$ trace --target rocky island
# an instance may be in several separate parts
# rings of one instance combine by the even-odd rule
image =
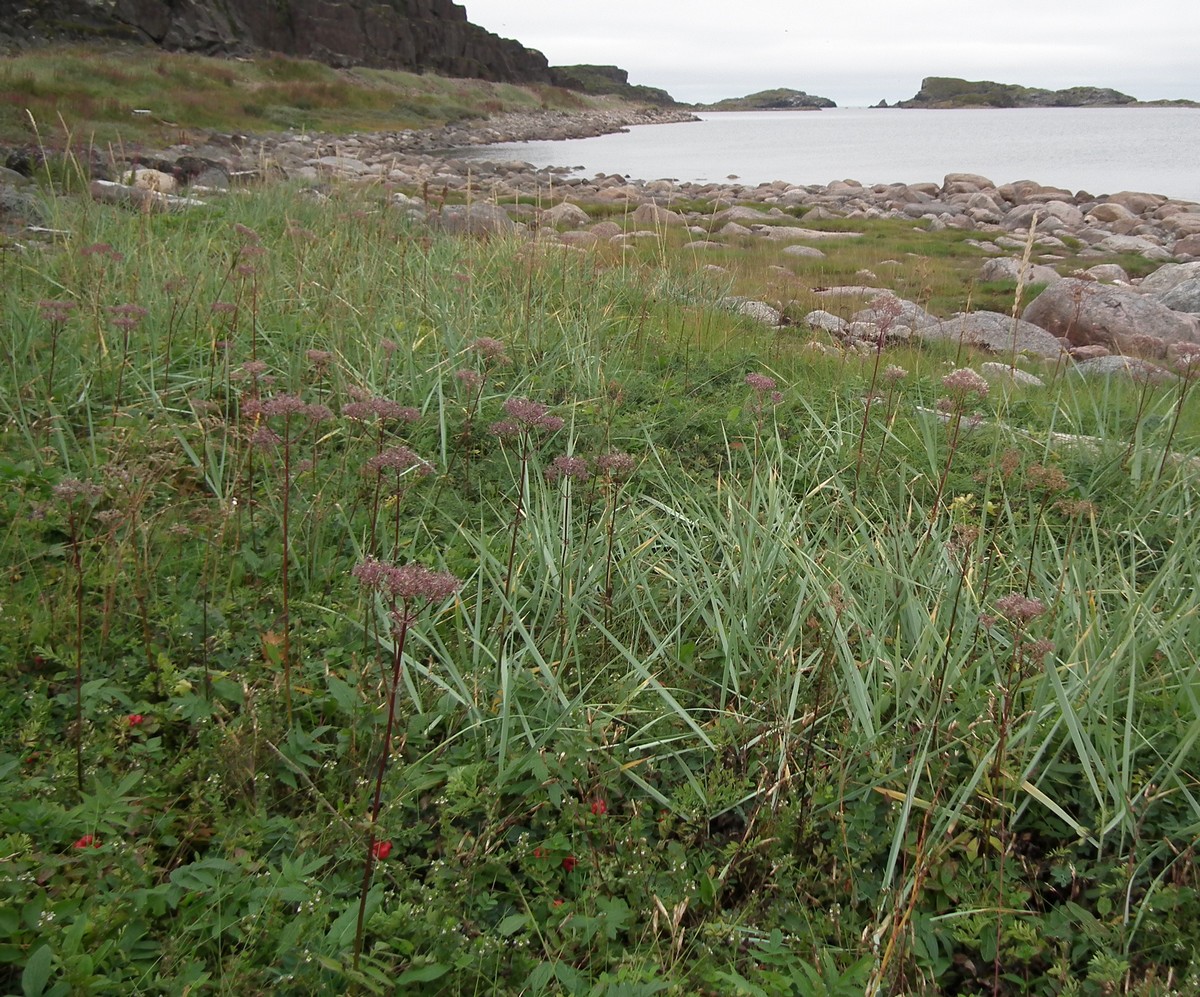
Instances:
[[[925,77],[916,96],[896,103],[894,107],[944,109],[989,107],[1002,108],[1029,107],[1108,107],[1131,106],[1200,106],[1196,101],[1182,100],[1144,102],[1111,88],[1080,86],[1059,90],[1053,90],[989,81],[975,81],[946,77]],[[888,106],[886,101],[880,101],[879,108]]]
[[[725,99],[712,104],[697,105],[697,110],[712,111],[799,110],[817,110],[837,107],[836,103],[830,99],[787,88],[776,88],[757,92],[743,97]]]

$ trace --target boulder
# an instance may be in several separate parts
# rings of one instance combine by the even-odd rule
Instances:
[[[1200,320],[1172,310],[1151,297],[1131,288],[1071,278],[1065,278],[1050,285],[1028,305],[1022,318],[1057,337],[1065,337],[1073,347],[1099,343],[1117,352],[1136,351],[1135,340],[1156,337],[1166,342],[1200,342]]]
[[[718,304],[752,320],[771,327],[780,327],[783,323],[782,314],[776,309],[762,301],[751,300],[735,296],[731,296],[721,299]]]
[[[876,291],[869,306],[852,315],[851,320],[855,322],[865,322],[889,327],[896,326],[905,326],[911,329],[930,327],[937,324],[939,320],[914,302],[899,298],[889,290]]]
[[[962,313],[918,330],[919,337],[928,341],[953,341],[977,346],[997,354],[1027,353],[1056,359],[1063,351],[1063,345],[1058,339],[1041,328],[1026,321],[1016,320],[1002,313],[980,311],[969,313]]]
[[[1129,282],[1129,275],[1122,267],[1116,264],[1099,264],[1087,269],[1084,273],[1097,281],[1127,283]]]
[[[1186,236],[1177,240],[1172,248],[1172,252],[1176,258],[1189,257],[1200,257],[1200,234]]]
[[[652,225],[658,227],[679,227],[686,226],[686,219],[678,213],[652,203],[642,203],[634,210],[631,217],[634,223],[640,225]]]
[[[826,254],[817,248],[809,246],[795,244],[782,248],[781,253],[785,255],[809,258],[825,258]]]
[[[164,194],[175,194],[178,187],[175,177],[170,174],[155,169],[139,168],[131,171],[123,177],[123,181],[139,189]]]
[[[609,239],[622,234],[621,226],[617,223],[612,221],[601,221],[591,226],[588,230],[602,239]]]
[[[1009,257],[1000,257],[986,260],[980,271],[980,279],[984,281],[1016,281],[1020,280],[1021,260]],[[1027,267],[1025,278],[1026,284],[1051,283],[1061,279],[1061,275],[1051,267],[1037,264],[1032,264]]]
[[[1168,291],[1177,285],[1196,278],[1200,278],[1200,261],[1181,264],[1169,263],[1159,268],[1144,278],[1138,286],[1140,292],[1160,295]]]
[[[986,362],[980,365],[980,372],[990,381],[1007,381],[1021,386],[1036,387],[1044,387],[1045,385],[1042,379],[1031,373],[1009,365],[995,362]]]
[[[1108,196],[1105,203],[1116,204],[1125,208],[1133,214],[1142,215],[1154,210],[1166,202],[1166,198],[1159,195],[1139,192],[1122,191]]]
[[[989,179],[980,175],[968,173],[950,173],[945,176],[942,188],[942,192],[947,195],[959,193],[973,193],[985,190],[994,190],[996,185]]]
[[[761,223],[766,216],[763,211],[742,205],[737,205],[718,212],[712,216],[712,221],[717,224],[721,224],[729,222],[738,222],[749,221]]]
[[[848,325],[847,321],[838,316],[823,310],[815,310],[808,313],[804,318],[804,322],[812,328],[828,332],[838,336],[844,335]]]
[[[553,227],[564,225],[574,228],[587,224],[590,220],[586,212],[576,204],[564,201],[541,212],[539,219],[541,224]]]
[[[1164,305],[1176,311],[1200,314],[1200,278],[1193,277],[1176,284],[1168,290],[1157,295],[1157,299]]]
[[[771,240],[786,241],[825,241],[858,238],[862,236],[862,232],[833,232],[817,230],[793,226],[775,226],[758,224],[752,227],[752,231],[757,235]]]
[[[567,231],[562,233],[559,237],[562,243],[569,246],[574,246],[584,248],[589,248],[598,244],[601,240],[599,236],[593,232],[589,231]]]
[[[483,202],[477,202],[469,205],[444,205],[436,221],[444,231],[454,234],[483,235],[512,235],[518,227],[503,209],[496,205]]]
[[[1128,235],[1109,235],[1097,245],[1100,250],[1112,253],[1136,253],[1150,260],[1170,260],[1172,254],[1166,250],[1160,245],[1145,237]]]
[[[753,232],[749,228],[732,221],[727,223],[721,228],[717,234],[725,238],[747,238],[752,236]]]
[[[1102,202],[1088,211],[1086,216],[1089,221],[1103,223],[1107,225],[1114,223],[1130,223],[1135,224],[1140,221],[1140,218],[1123,205],[1115,202]]]
[[[1107,377],[1122,375],[1140,381],[1148,381],[1152,383],[1167,383],[1179,380],[1176,376],[1161,366],[1139,358],[1120,355],[1108,355],[1083,360],[1075,364],[1071,369],[1080,376]]]

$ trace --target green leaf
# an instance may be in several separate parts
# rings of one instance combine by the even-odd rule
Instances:
[[[397,986],[409,983],[434,981],[449,972],[450,967],[439,963],[433,963],[422,966],[411,968],[400,974],[396,981]]]
[[[503,918],[500,922],[497,929],[500,935],[507,937],[513,935],[528,923],[529,918],[527,914],[523,913],[516,913]]]
[[[45,992],[52,971],[53,953],[48,945],[43,945],[30,956],[21,977],[22,992],[25,997],[41,997]]]

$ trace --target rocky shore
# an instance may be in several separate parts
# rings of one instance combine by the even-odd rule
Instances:
[[[1053,358],[1064,352],[1102,369],[1131,369],[1105,354],[1137,355],[1153,363],[1174,354],[1181,343],[1200,343],[1200,205],[1140,191],[1098,195],[1049,187],[1028,180],[999,184],[978,174],[950,173],[941,182],[863,185],[850,179],[821,185],[778,181],[754,185],[634,179],[622,175],[572,176],[569,168],[538,168],[517,160],[465,158],[455,151],[497,142],[587,137],[639,124],[689,120],[689,114],[650,108],[569,114],[550,112],[499,116],[480,123],[454,125],[435,130],[345,135],[210,136],[203,142],[140,154],[134,163],[109,164],[110,178],[92,182],[97,199],[165,209],[194,206],[228,188],[275,178],[301,181],[319,194],[339,183],[383,185],[395,207],[426,223],[453,231],[515,235],[574,250],[661,238],[669,230],[686,230],[684,248],[695,253],[761,242],[778,247],[779,259],[820,256],[823,241],[856,237],[857,233],[818,231],[811,223],[827,220],[901,219],[930,230],[968,230],[972,245],[988,256],[979,278],[1046,285],[1018,323],[1006,315],[977,312],[943,321],[876,285],[816,291],[841,307],[810,313],[803,321],[849,347],[896,339],[957,337],[1001,353],[1026,352]],[[1163,266],[1140,283],[1111,263],[1063,275],[1051,266],[1060,250],[1077,261],[1133,253]],[[759,321],[775,325],[787,321],[768,303],[731,299],[728,304]],[[0,216],[21,204],[20,176],[0,174]],[[583,208],[593,204],[620,205],[625,222],[594,221]],[[863,306],[848,315],[847,300]]]

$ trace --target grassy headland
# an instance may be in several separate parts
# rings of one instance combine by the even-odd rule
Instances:
[[[26,993],[1109,994],[1191,993],[1200,988],[1195,847],[1200,834],[1196,449],[1200,436],[1192,373],[1174,384],[1084,380],[1061,366],[1038,367],[1046,388],[985,387],[960,371],[982,359],[949,345],[830,354],[793,330],[767,332],[715,305],[726,293],[785,286],[796,296],[892,257],[899,290],[942,313],[968,305],[967,248],[958,237],[888,224],[784,279],[764,250],[726,250],[724,275],[668,237],[652,247],[574,252],[521,240],[453,238],[397,211],[382,186],[335,187],[322,199],[280,183],[181,214],[137,214],[46,191],[55,245],[0,255],[3,447],[0,750],[0,983]]]
[[[215,129],[227,132],[259,132],[292,129],[342,133],[356,130],[424,128],[502,112],[551,108],[580,109],[594,100],[578,93],[549,85],[524,86],[364,68],[344,70],[280,55],[252,60],[221,59],[135,47],[124,50],[98,46],[54,45],[0,60],[0,143],[32,140],[30,116],[48,133],[53,133],[61,112],[75,134],[96,143],[171,144],[192,129]]]

